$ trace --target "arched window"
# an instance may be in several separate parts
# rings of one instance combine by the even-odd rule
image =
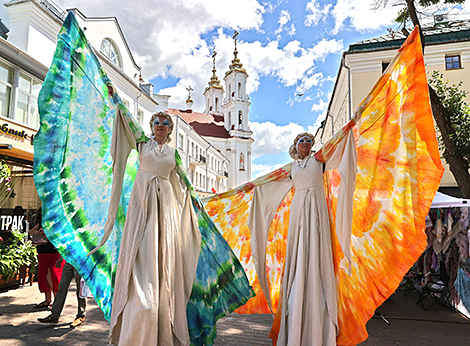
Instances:
[[[218,98],[215,98],[215,112],[218,112]]]
[[[238,83],[238,97],[241,98],[242,98],[242,87],[241,83]]]
[[[239,163],[239,169],[240,171],[244,171],[245,169],[245,157],[243,153],[240,154]]]
[[[243,123],[243,120],[242,111],[239,111],[238,116],[238,122],[239,128],[241,128]]]
[[[228,115],[228,128],[230,131],[231,127],[231,113],[229,110]]]
[[[231,89],[231,85],[230,83],[228,87],[228,92],[229,98],[230,100],[232,93]]]
[[[122,63],[120,54],[118,49],[114,41],[109,38],[104,38],[101,44],[100,52],[102,53],[110,60],[119,67],[122,68]]]

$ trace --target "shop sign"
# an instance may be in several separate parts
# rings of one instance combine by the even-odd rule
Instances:
[[[1,221],[1,231],[3,231],[11,229],[19,230],[23,230],[23,223],[25,216],[13,215],[2,215],[1,217],[0,215]]]
[[[32,136],[33,135],[29,135],[23,130],[21,131],[10,128],[8,123],[4,123],[0,128],[0,131],[6,134],[22,139],[29,139],[27,138]]]

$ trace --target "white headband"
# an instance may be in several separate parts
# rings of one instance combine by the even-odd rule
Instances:
[[[312,141],[312,147],[313,145],[313,141],[311,137],[309,136],[304,136],[302,137],[297,141],[296,146],[297,152],[299,152],[299,144],[302,139],[308,139]]]

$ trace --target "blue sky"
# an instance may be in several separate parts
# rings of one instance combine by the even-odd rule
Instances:
[[[247,87],[251,100],[250,116],[251,128],[254,133],[253,156],[253,176],[267,172],[289,161],[287,150],[296,133],[307,130],[313,133],[323,119],[330,97],[342,54],[352,43],[387,33],[387,29],[400,30],[400,26],[392,21],[400,8],[391,2],[384,8],[373,11],[373,0],[275,0],[271,1],[255,0],[135,0],[116,4],[115,0],[55,0],[63,8],[77,7],[88,16],[113,16],[117,17],[137,62],[142,68],[143,77],[154,84],[156,93],[170,95],[170,108],[184,108],[188,84],[193,87],[194,111],[203,111],[204,106],[202,93],[212,74],[212,50],[217,50],[217,75],[221,81],[233,57],[233,30],[239,30],[238,55],[249,75]],[[461,16],[468,17],[470,0],[466,2],[463,10],[450,10],[451,19]],[[423,21],[431,20],[429,16],[423,15]]]

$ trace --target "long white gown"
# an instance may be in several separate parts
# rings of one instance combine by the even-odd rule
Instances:
[[[325,346],[336,345],[337,325],[337,303],[330,228],[329,219],[323,184],[323,166],[312,156],[301,162],[294,161],[291,174],[295,189],[295,194],[291,203],[286,257],[282,290],[282,310],[280,331],[277,342],[277,346]]]
[[[200,246],[200,234],[198,230],[194,212],[190,206],[189,197],[184,191],[175,172],[175,149],[165,144],[161,147],[153,139],[139,145],[140,162],[129,204],[123,234],[117,270],[110,330],[110,343],[121,346],[154,345],[177,346],[190,344],[187,322],[186,309],[195,275]]]

